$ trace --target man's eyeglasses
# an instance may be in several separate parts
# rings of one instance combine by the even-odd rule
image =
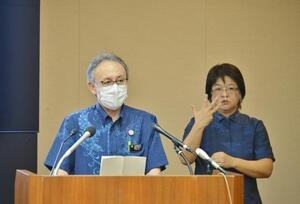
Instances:
[[[212,94],[218,95],[222,93],[223,93],[224,90],[227,94],[231,94],[236,93],[234,92],[240,89],[236,87],[215,87],[213,88],[212,89]]]
[[[106,80],[100,81],[100,83],[96,81],[96,84],[98,84],[104,87],[111,86],[116,83],[118,85],[125,85],[127,83],[127,79],[125,78],[120,78],[122,79],[112,80]]]

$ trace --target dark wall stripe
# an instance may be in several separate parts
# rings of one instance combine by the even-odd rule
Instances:
[[[17,134],[13,133],[8,134],[0,133],[0,158],[1,162],[0,175],[0,179],[1,183],[0,188],[0,204],[14,204],[14,191],[15,173],[16,169],[26,169],[36,173],[37,169],[37,133],[27,134],[21,133]]]
[[[0,103],[0,131],[38,131],[39,103],[39,8],[38,1],[28,0],[10,0],[8,4],[7,1],[0,2],[0,88],[0,94],[1,98]]]
[[[0,204],[10,204],[14,203],[14,189],[15,173],[16,169],[27,169],[36,172],[37,168],[37,133],[39,129],[39,4],[39,0],[0,0],[0,97],[0,158],[1,162],[0,175]]]

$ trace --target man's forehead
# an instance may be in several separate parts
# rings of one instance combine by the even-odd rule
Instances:
[[[114,61],[109,60],[105,60],[103,61],[97,65],[97,68],[102,67],[106,67],[104,68],[109,67],[120,67],[124,69],[125,71],[125,69],[121,63]]]
[[[98,76],[116,75],[126,75],[126,71],[124,67],[120,63],[113,61],[109,61],[108,60],[101,62],[96,68],[94,74]]]

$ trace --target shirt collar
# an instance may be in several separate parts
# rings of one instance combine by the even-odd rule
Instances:
[[[230,116],[229,115],[229,119],[233,121],[234,122],[238,122],[239,120],[240,113],[238,110]]]
[[[102,106],[98,103],[94,106],[96,106],[96,109],[97,113],[102,121],[105,122],[106,119],[110,117],[108,115]]]
[[[234,122],[238,122],[238,118],[240,114],[240,113],[237,109],[237,111],[228,117],[227,119],[232,121]],[[226,119],[226,117],[220,113],[218,112],[216,112],[213,114],[215,119],[217,122],[221,122],[222,120]]]
[[[97,113],[98,113],[102,121],[104,122],[109,119],[110,119],[110,117],[104,109],[98,102],[95,106],[96,106]],[[123,118],[126,117],[126,113],[128,108],[127,106],[123,104],[121,108],[121,109],[120,113],[119,118],[118,120]]]
[[[128,105],[127,107],[124,103],[121,108],[121,109],[119,117],[123,119],[124,117],[125,119],[128,109]]]

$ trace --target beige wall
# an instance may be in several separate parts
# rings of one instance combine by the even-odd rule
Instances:
[[[208,69],[216,63],[229,62],[239,66],[245,78],[247,91],[242,111],[263,120],[268,130],[276,158],[273,175],[270,179],[259,180],[260,190],[265,203],[295,203],[299,200],[300,178],[296,171],[300,169],[299,159],[300,129],[299,87],[300,63],[300,0],[230,0],[226,1],[208,0],[179,1],[169,0],[144,1],[136,0],[119,1],[109,0],[41,0],[41,50],[40,129],[38,151],[39,173],[48,173],[43,166],[44,159],[62,120],[65,115],[94,103],[95,99],[87,90],[85,79],[85,70],[92,57],[105,51],[111,51],[121,56],[130,65],[129,99],[128,104],[148,111],[157,115],[160,123],[167,130],[180,138],[187,123],[191,116],[190,104],[200,105],[204,89],[205,79]],[[180,165],[169,141],[162,138],[170,164],[164,174],[188,174],[187,169]]]

